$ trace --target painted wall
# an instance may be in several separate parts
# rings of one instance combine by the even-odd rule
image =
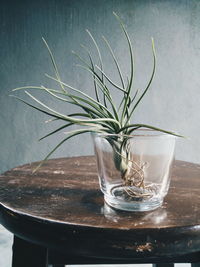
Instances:
[[[57,122],[45,124],[46,117],[8,96],[12,88],[29,85],[45,85],[56,89],[56,84],[45,77],[45,73],[53,74],[53,70],[49,56],[42,40],[42,35],[47,40],[56,58],[62,79],[87,93],[91,93],[93,89],[90,77],[85,71],[75,66],[78,62],[77,58],[72,55],[71,50],[85,54],[79,44],[87,45],[95,56],[95,50],[85,29],[89,29],[101,45],[103,57],[105,61],[106,69],[113,79],[117,78],[116,73],[111,59],[101,38],[102,34],[108,38],[120,61],[124,72],[129,73],[129,60],[127,48],[123,35],[112,12],[116,11],[121,17],[125,23],[133,41],[136,61],[135,81],[134,86],[142,90],[147,83],[151,73],[152,66],[151,37],[154,36],[157,54],[157,67],[156,76],[150,91],[138,109],[132,121],[141,122],[176,131],[190,137],[190,139],[177,141],[176,158],[200,163],[200,140],[199,136],[200,122],[199,104],[200,100],[200,1],[196,0],[168,1],[159,0],[155,1],[113,0],[69,0],[30,1],[20,0],[1,0],[0,17],[0,127],[0,173],[14,166],[42,159],[64,136],[63,132],[40,142],[36,140],[53,129]],[[57,157],[90,154],[93,152],[90,136],[84,135],[73,139],[67,143],[51,157]],[[74,107],[69,105],[61,105],[44,95],[36,93],[42,100],[63,112],[70,113],[74,111]],[[19,92],[18,95],[27,99],[23,92]],[[120,98],[117,93],[114,98]]]

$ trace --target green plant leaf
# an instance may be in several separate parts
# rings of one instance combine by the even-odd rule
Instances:
[[[83,108],[85,110],[89,111],[89,112],[94,114],[98,116],[99,117],[104,117],[105,115],[100,108],[99,110],[98,107],[99,106],[94,105],[92,102],[80,97],[73,95],[72,95],[68,93],[63,95],[67,96],[73,100],[79,100],[89,105],[95,109],[93,109],[91,108],[85,105],[84,105],[77,101],[72,102],[65,98],[58,96],[52,92],[52,91],[47,88],[43,86],[43,89],[49,93],[51,95],[59,100],[72,104],[76,105]]]
[[[98,102],[94,99],[88,95],[81,91],[71,86],[70,86],[63,82],[61,82],[63,85],[80,94],[89,99],[90,101],[95,103],[96,104],[101,106],[103,110],[107,112],[107,115],[105,113],[105,117],[106,116],[110,115],[109,116],[114,118],[112,114],[108,109],[108,108],[103,105],[99,102]],[[60,82],[57,79],[51,76],[46,74],[47,77],[58,82]]]
[[[180,137],[185,137],[181,135],[171,131],[166,130],[153,126],[145,124],[132,124],[128,125],[124,127],[121,128],[119,132],[119,133],[124,131],[126,129],[133,128],[129,130],[128,133],[129,134],[130,134],[137,129],[142,128],[146,128],[160,132],[161,132],[175,136]]]
[[[66,121],[65,119],[59,116],[44,110],[40,108],[33,105],[26,101],[21,98],[18,97],[14,95],[10,95],[10,97],[12,97],[22,102],[32,108],[45,114],[53,117],[57,119],[63,120]]]
[[[50,56],[55,72],[56,76],[59,81],[61,81],[60,76],[58,70],[57,64],[56,63],[52,52],[48,44],[44,38],[43,36],[42,39],[46,46]],[[60,85],[62,89],[64,92],[66,91],[63,86],[61,82]]]
[[[125,95],[124,101],[124,105],[121,118],[121,124],[123,124],[125,114],[129,114],[128,105],[130,98],[130,97],[132,86],[134,75],[134,58],[133,54],[132,43],[131,43],[129,35],[125,28],[125,26],[124,24],[118,15],[114,12],[113,13],[114,15],[117,19],[118,20],[127,40],[129,50],[130,58],[130,71],[131,69],[130,77],[127,89],[127,95]]]
[[[61,145],[71,138],[84,133],[90,132],[94,132],[98,131],[98,129],[94,129],[92,128],[90,129],[81,129],[75,130],[71,132],[67,133],[65,133],[69,135],[65,138],[52,149],[47,155],[33,171],[34,174],[49,158]],[[100,132],[100,129],[99,130]]]
[[[97,83],[99,86],[99,87],[103,92],[105,97],[106,97],[110,104],[113,110],[115,118],[117,119],[115,120],[119,120],[117,110],[114,103],[112,99],[112,97],[109,90],[106,86],[107,85],[103,84],[101,80],[99,79],[98,78]],[[81,65],[76,65],[80,67],[81,67],[89,72],[93,74],[91,70],[85,66]],[[107,106],[106,107],[107,109]]]
[[[125,84],[121,70],[117,60],[113,51],[107,39],[103,36],[102,37],[106,44],[110,52],[116,66],[118,71],[118,75],[119,74],[123,89],[125,89]]]
[[[73,125],[73,123],[70,123],[66,124],[49,133],[39,139],[39,141],[40,141],[54,134],[55,133],[59,132],[59,131],[63,130],[63,129]]]
[[[89,50],[86,46],[82,45],[80,46],[86,51],[90,61],[92,71],[95,72],[94,64],[92,58],[92,57]],[[97,101],[98,102],[100,102],[100,99],[97,87],[96,81],[96,77],[97,76],[93,75],[94,88]],[[102,108],[101,105],[100,108]]]
[[[95,65],[96,68],[102,73],[109,83],[115,87],[115,88],[120,90],[121,91],[125,94],[127,94],[127,93],[123,88],[119,86],[111,80],[105,72],[101,70],[101,68],[99,66]]]
[[[85,123],[90,124],[96,124],[102,122],[113,122],[116,126],[120,127],[120,123],[117,120],[109,118],[105,118],[89,119],[86,120],[73,118],[66,115],[60,113],[54,110],[46,105],[42,102],[26,91],[24,92],[28,95],[39,104],[45,108],[50,111],[58,117],[65,119],[66,121],[73,122],[75,124],[84,125]]]
[[[94,44],[97,50],[100,62],[101,70],[103,70],[103,65],[101,53],[98,45],[95,39],[91,33],[87,28],[86,31],[90,37]],[[107,106],[105,93],[104,95],[104,104],[106,108]],[[102,82],[104,82],[104,77],[102,73]]]
[[[130,113],[128,120],[129,120],[133,113],[136,108],[146,93],[147,93],[148,89],[149,89],[154,77],[156,68],[156,57],[154,43],[153,38],[152,40],[152,44],[153,60],[153,68],[151,76],[146,88],[145,89],[144,91],[134,106]]]

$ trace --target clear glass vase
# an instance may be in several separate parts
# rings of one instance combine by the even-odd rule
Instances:
[[[163,200],[167,193],[169,188],[172,163],[174,158],[175,136],[151,130],[136,130],[133,135],[128,136],[126,135],[99,134],[93,134],[94,145],[97,162],[99,180],[101,189],[104,195],[105,202],[112,207],[122,210],[133,211],[145,211],[152,210],[162,205]]]

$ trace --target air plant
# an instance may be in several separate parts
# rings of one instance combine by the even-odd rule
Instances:
[[[51,50],[44,38],[43,39],[51,58],[55,73],[55,77],[45,75],[50,79],[56,81],[61,89],[54,89],[43,86],[27,86],[17,88],[12,91],[25,90],[25,93],[38,105],[35,105],[16,96],[13,96],[32,108],[41,112],[51,117],[51,120],[60,120],[63,125],[39,139],[42,140],[64,129],[67,129],[74,125],[79,125],[81,128],[65,132],[65,138],[48,154],[38,167],[51,156],[53,152],[71,138],[78,135],[86,133],[104,133],[113,150],[113,159],[117,170],[121,173],[121,177],[126,185],[135,185],[130,173],[133,163],[130,164],[130,153],[128,143],[129,136],[133,134],[138,128],[146,128],[177,136],[181,136],[173,132],[165,130],[149,125],[130,122],[133,115],[137,107],[149,89],[155,74],[156,64],[156,57],[153,38],[152,41],[153,68],[148,84],[140,95],[138,91],[133,92],[134,66],[134,58],[131,40],[123,22],[117,14],[112,12],[118,21],[126,40],[130,58],[130,76],[125,80],[119,64],[112,48],[107,39],[103,36],[103,40],[112,58],[121,84],[118,84],[109,77],[104,70],[100,49],[93,35],[87,29],[87,32],[97,51],[99,61],[99,65],[96,65],[92,56],[88,48],[82,45],[82,47],[88,56],[88,61],[78,54],[73,52],[79,59],[82,64],[81,67],[91,74],[94,85],[95,98],[72,86],[62,81],[60,77],[57,65]],[[49,95],[55,99],[75,106],[83,111],[66,115],[53,109],[27,91],[28,89],[39,90]],[[121,102],[117,105],[113,102],[112,90],[118,90],[121,94]],[[144,187],[143,180],[137,187]]]

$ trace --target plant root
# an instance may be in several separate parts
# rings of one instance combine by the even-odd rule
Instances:
[[[129,201],[137,201],[146,199],[152,197],[155,192],[155,188],[154,188],[150,185],[145,186],[144,178],[145,174],[144,171],[148,166],[148,162],[144,162],[141,166],[137,163],[136,162],[129,159],[128,160],[127,168],[126,170],[122,175],[123,184],[119,185],[116,186],[111,189],[111,194],[117,195],[116,194],[117,190],[118,188],[120,192],[120,188],[123,189],[124,193],[123,192],[124,198],[131,200]],[[117,194],[120,194],[119,191]]]

